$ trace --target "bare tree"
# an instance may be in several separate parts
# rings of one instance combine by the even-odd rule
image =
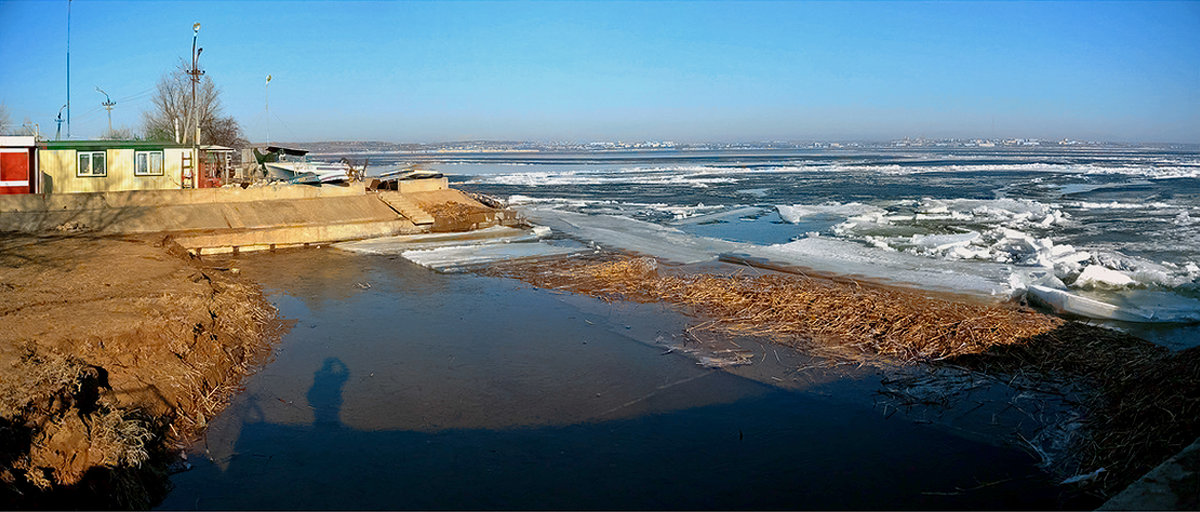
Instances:
[[[104,140],[120,140],[124,141],[133,140],[138,140],[137,136],[132,129],[124,126],[106,131],[99,137]]]
[[[192,115],[197,115],[200,131],[200,143],[237,147],[244,146],[248,143],[242,134],[239,124],[232,116],[223,116],[219,90],[209,76],[203,76],[197,84],[195,93],[196,109],[192,110],[191,82],[185,67],[182,63],[159,79],[151,110],[143,112],[143,134],[146,140],[174,141],[180,143],[189,143],[194,141],[196,135],[192,127],[198,126],[192,120]]]
[[[0,102],[0,135],[7,134],[11,127],[11,120],[10,122],[7,106]]]

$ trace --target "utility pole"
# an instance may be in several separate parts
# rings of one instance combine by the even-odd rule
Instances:
[[[66,53],[66,106],[67,116],[66,120],[67,124],[67,138],[70,139],[70,69],[70,54],[69,50],[70,42],[70,22],[71,0],[68,0],[67,30]]]
[[[111,134],[112,132],[111,113],[112,109],[116,104],[116,102],[112,101],[108,94],[97,86],[96,89],[97,91],[106,96],[106,100],[100,104],[107,110],[108,122],[108,133]]]
[[[63,110],[67,108],[67,105],[63,105],[58,112],[58,114],[55,120],[57,126],[55,140],[60,140],[61,131],[62,125],[64,121],[63,116]]]
[[[196,86],[199,82],[204,71],[198,69],[198,61],[202,48],[197,49],[197,39],[201,24],[198,22],[193,25],[192,65],[191,69],[186,73],[190,75],[192,84],[191,91],[191,112],[189,116],[192,123],[185,127],[185,140],[187,135],[186,131],[192,131],[193,135],[193,145],[198,147],[199,141],[198,137],[199,129],[199,117],[200,113],[196,101]]]

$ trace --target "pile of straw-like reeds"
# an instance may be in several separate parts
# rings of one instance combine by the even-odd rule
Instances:
[[[764,336],[782,344],[797,346],[827,356],[858,360],[928,361],[981,352],[993,346],[1010,344],[1058,328],[1063,320],[1009,305],[969,304],[931,296],[919,292],[828,281],[796,275],[769,274],[760,276],[696,274],[660,275],[652,258],[622,258],[603,262],[583,260],[556,262],[554,266],[512,266],[499,269],[500,273],[538,285],[604,297],[620,297],[640,301],[664,301],[687,306],[711,320],[696,327],[738,335]]]

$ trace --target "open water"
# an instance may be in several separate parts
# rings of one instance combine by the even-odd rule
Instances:
[[[450,156],[370,155],[372,163],[383,168],[413,165],[446,173],[458,187],[503,198],[535,219],[551,221],[565,212],[635,219],[682,231],[700,240],[741,242],[749,253],[834,272],[876,267],[871,276],[900,279],[906,272],[925,267],[943,275],[944,279],[921,278],[905,284],[933,284],[951,290],[974,279],[988,281],[982,288],[1002,299],[1023,294],[1032,284],[1119,305],[1115,318],[1090,317],[1107,325],[1132,331],[1176,350],[1200,344],[1200,242],[1200,152],[1153,149],[1050,149],[865,150],[650,152]],[[653,244],[619,244],[616,248],[656,254]],[[841,254],[856,267],[842,267],[834,260]]]

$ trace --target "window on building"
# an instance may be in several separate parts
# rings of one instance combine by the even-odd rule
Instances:
[[[163,151],[137,151],[135,154],[135,175],[140,176],[161,176],[164,174],[163,167]]]
[[[106,155],[104,151],[86,152],[78,152],[78,163],[77,176],[83,177],[106,176]]]

